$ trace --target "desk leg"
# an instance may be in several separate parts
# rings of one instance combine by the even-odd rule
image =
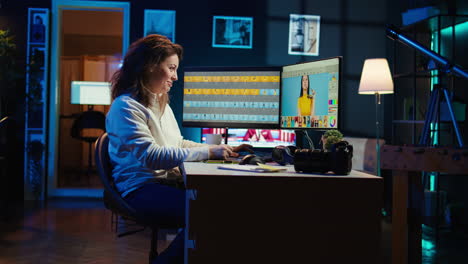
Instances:
[[[407,219],[408,183],[408,172],[399,170],[393,170],[393,195],[392,230],[392,264],[407,264],[408,259],[407,244],[407,231],[408,233]]]
[[[189,263],[188,261],[189,253],[188,255],[189,249],[189,244],[188,246],[189,236],[189,232],[190,228],[189,223],[189,216],[190,206],[189,208],[190,202],[190,194],[189,196],[190,190],[186,190],[186,195],[185,214],[185,221],[186,225],[184,229],[184,254],[184,264],[188,264]]]
[[[421,172],[412,171],[408,173],[409,187],[409,194],[408,223],[408,255],[409,263],[414,264],[418,264],[422,263],[422,247],[421,243],[422,237],[422,217],[424,202],[424,187],[422,183]]]

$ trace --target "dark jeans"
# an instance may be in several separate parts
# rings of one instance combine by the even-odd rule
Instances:
[[[149,183],[129,194],[125,199],[139,214],[143,214],[147,217],[152,218],[157,225],[174,227],[175,228],[183,228],[185,225],[185,190],[157,183]],[[176,237],[173,242],[169,245],[167,249],[160,254],[153,263],[155,264],[166,263],[182,264],[184,261],[184,233],[182,229]]]

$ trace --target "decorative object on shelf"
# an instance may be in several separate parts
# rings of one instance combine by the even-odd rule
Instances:
[[[440,11],[438,7],[434,6],[428,6],[424,7],[409,9],[407,11],[402,13],[402,25],[405,26],[415,23],[433,16],[441,14],[440,13]]]
[[[43,159],[44,145],[41,141],[37,140],[33,140],[29,142],[27,151],[28,155],[28,163],[27,167],[28,169],[27,173],[29,182],[33,196],[36,200],[40,199],[42,194],[43,186],[44,182],[43,177],[44,176],[43,171],[43,166],[42,161]]]
[[[375,95],[376,115],[376,145],[377,161],[376,172],[377,176],[380,176],[380,155],[379,132],[380,129],[379,124],[379,107],[381,103],[380,94],[393,94],[394,86],[387,59],[383,58],[374,58],[372,59],[367,59],[365,60],[361,76],[358,93],[360,94]]]
[[[323,150],[330,151],[333,145],[343,140],[343,134],[339,131],[335,129],[332,129],[327,131],[321,136],[321,140],[323,145]]]

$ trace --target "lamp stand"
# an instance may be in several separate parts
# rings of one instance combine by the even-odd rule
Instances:
[[[381,177],[380,168],[380,152],[379,133],[379,107],[381,103],[381,100],[380,95],[377,91],[375,94],[376,103],[375,101],[376,108],[376,112],[375,110],[376,116],[376,172],[377,176]]]

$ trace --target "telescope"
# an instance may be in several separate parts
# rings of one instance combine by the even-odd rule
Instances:
[[[461,68],[459,66],[455,65],[445,58],[436,53],[431,50],[426,48],[421,44],[416,41],[409,38],[399,31],[395,26],[390,24],[391,25],[387,25],[386,33],[389,38],[395,41],[398,41],[404,44],[417,50],[431,58],[440,65],[439,71],[440,70],[446,73],[451,73],[455,75],[463,78],[468,79],[468,73]]]
[[[463,148],[464,143],[460,133],[458,125],[456,121],[449,94],[446,88],[442,88],[440,85],[436,85],[432,91],[428,105],[428,110],[427,110],[422,133],[419,144],[422,145],[426,145],[428,141],[431,122],[437,122],[438,115],[435,113],[439,111],[441,97],[444,96],[446,101],[450,116],[458,142],[459,146]],[[386,32],[387,36],[394,41],[398,41],[421,52],[435,61],[439,65],[438,69],[445,73],[468,79],[468,73],[456,65],[455,65],[445,58],[431,50],[426,48],[421,44],[400,32],[394,25],[387,25]]]

